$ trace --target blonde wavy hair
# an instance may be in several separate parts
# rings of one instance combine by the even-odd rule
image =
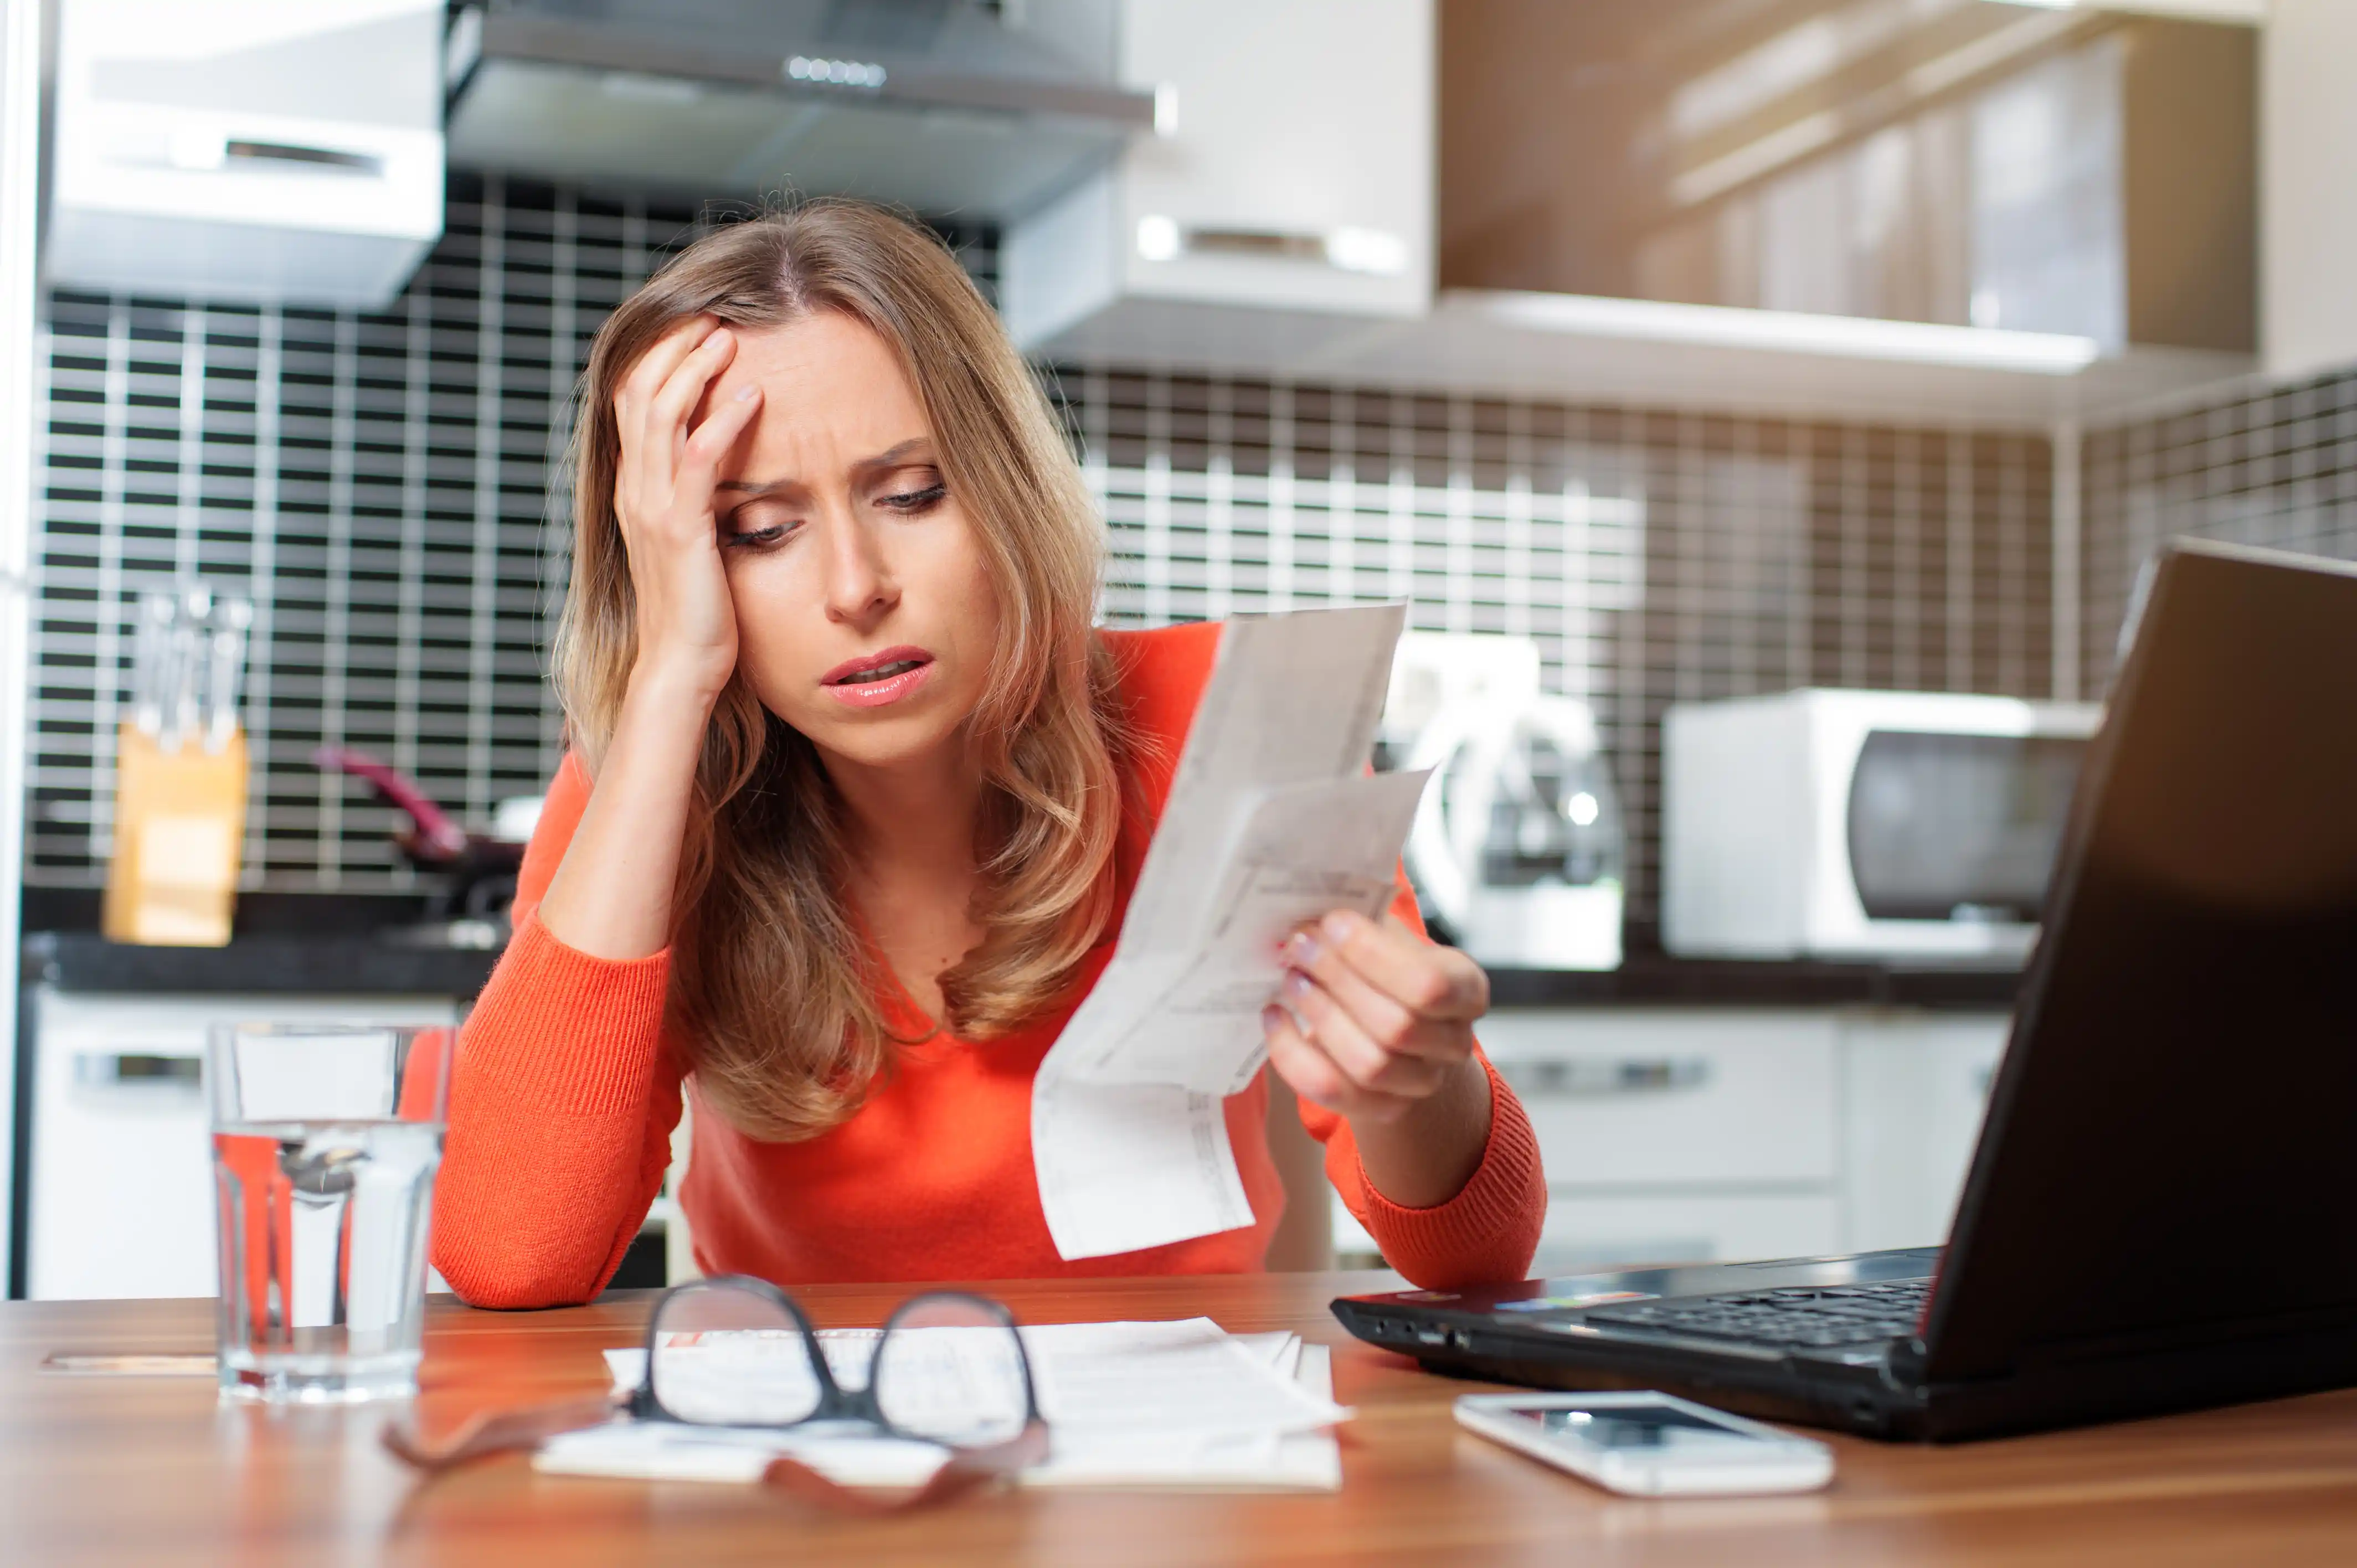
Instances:
[[[1075,462],[1042,392],[966,274],[936,237],[885,209],[829,199],[720,228],[691,244],[619,306],[598,331],[583,381],[574,440],[574,551],[554,663],[572,746],[594,778],[612,737],[636,652],[636,603],[613,497],[620,448],[613,397],[630,369],[673,327],[700,313],[756,331],[833,310],[865,324],[894,351],[926,412],[945,481],[977,530],[997,598],[1001,630],[983,703],[964,726],[985,781],[974,917],[986,937],[941,980],[948,1029],[970,1040],[1001,1036],[1061,997],[1111,920],[1129,735],[1119,708],[1113,661],[1091,625],[1103,563],[1103,532]],[[877,998],[892,983],[845,899],[845,814],[813,746],[761,705],[739,671],[716,703],[699,759],[674,902],[668,1021],[705,1101],[744,1133],[771,1142],[809,1138],[848,1118],[890,1067],[897,1044]]]

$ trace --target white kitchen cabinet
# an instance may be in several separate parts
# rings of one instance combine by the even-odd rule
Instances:
[[[31,996],[33,1076],[27,1229],[27,1295],[34,1300],[212,1295],[217,1290],[215,1199],[208,1111],[200,1082],[206,1036],[212,1022],[455,1024],[458,1006],[451,999],[406,996],[143,996],[65,993],[43,986]]]
[[[2357,96],[2348,90],[2347,66],[2357,48],[2357,8],[2344,0],[2274,0],[2262,36],[2260,244],[2262,325],[2266,370],[2286,383],[2342,367],[2357,357],[2357,292],[2349,287],[2349,257],[2357,248],[2357,201],[2345,162],[2357,143]]]
[[[1528,1111],[1548,1180],[1549,1209],[1534,1271],[1558,1275],[1637,1262],[1760,1259],[1934,1243],[1944,1240],[2007,1030],[2005,1015],[1855,1008],[1623,1007],[1501,1010],[1477,1026],[1485,1049]],[[1336,1202],[1336,1253],[1345,1263],[1372,1262],[1374,1243]]]
[[[245,301],[378,307],[397,293],[443,228],[442,5],[438,0],[246,0],[233,7],[171,0],[64,0],[59,11],[54,168],[45,265],[51,281],[78,286]]]
[[[1850,1016],[1842,1026],[1845,1064],[1843,1249],[1859,1251],[1944,1242],[1981,1126],[1991,1083],[2006,1044],[2010,1021],[2003,1015],[1931,1015],[1895,1013]]]
[[[1501,1012],[1477,1026],[1485,1049],[1523,1103],[1542,1146],[1551,1188],[1620,1191],[1634,1187],[1769,1187],[1830,1188],[1835,1175],[1835,1023],[1829,1015],[1799,1011],[1613,1010]]]
[[[1548,1216],[1532,1271],[1538,1275],[1589,1272],[1642,1262],[1722,1261],[1819,1255],[1837,1251],[1841,1219],[1833,1195],[1724,1192],[1689,1196],[1591,1197],[1552,1193]]]
[[[1821,1255],[1837,1251],[1842,1221],[1837,1199],[1830,1193],[1797,1194],[1705,1190],[1684,1195],[1603,1196],[1551,1192],[1548,1214],[1531,1271],[1534,1278],[1598,1272],[1640,1263],[1758,1259]],[[1335,1251],[1343,1266],[1371,1265],[1377,1256],[1376,1244],[1337,1201],[1334,1223]]]
[[[1001,253],[1003,314],[1025,350],[1059,357],[1144,347],[1158,333],[1282,334],[1304,346],[1350,329],[1353,317],[1415,317],[1428,309],[1433,287],[1435,30],[1432,0],[1123,0],[1119,46],[1123,85],[1157,92],[1159,134],[1133,141],[1113,166],[1006,230]]]

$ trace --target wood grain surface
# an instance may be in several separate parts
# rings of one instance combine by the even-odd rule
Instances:
[[[390,1563],[518,1564],[857,1563],[861,1564],[1554,1563],[2255,1564],[2357,1563],[2357,1391],[1949,1449],[1892,1446],[1834,1436],[1841,1468],[1831,1491],[1796,1498],[1654,1502],[1616,1498],[1458,1430],[1448,1413],[1453,1396],[1483,1386],[1443,1380],[1348,1338],[1325,1309],[1334,1294],[1398,1287],[1389,1274],[1297,1275],[991,1285],[1028,1322],[1211,1316],[1236,1332],[1284,1327],[1336,1347],[1337,1396],[1360,1412],[1342,1433],[1345,1487],[1333,1497],[1041,1493],[987,1495],[929,1513],[878,1520],[843,1519],[746,1487],[538,1477],[516,1455],[421,1485],[375,1442],[388,1409],[273,1411],[218,1404],[209,1380],[46,1375],[37,1368],[50,1351],[169,1352],[210,1349],[213,1305],[208,1300],[0,1305],[0,1563],[140,1564]],[[432,1308],[421,1416],[594,1391],[605,1381],[600,1348],[638,1342],[649,1297],[632,1294],[567,1311],[492,1315],[442,1302]],[[906,1293],[899,1287],[836,1287],[802,1293],[823,1325],[875,1324]]]

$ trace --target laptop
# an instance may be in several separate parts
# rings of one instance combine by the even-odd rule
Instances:
[[[2076,790],[2012,1028],[1946,1247],[1810,1259],[1643,1269],[1454,1292],[1417,1291],[1337,1299],[1332,1308],[1351,1334],[1444,1372],[1557,1389],[1658,1388],[1743,1413],[1896,1439],[1966,1440],[2357,1384],[2357,565],[2190,541],[2169,547],[2140,580],[2128,650]]]

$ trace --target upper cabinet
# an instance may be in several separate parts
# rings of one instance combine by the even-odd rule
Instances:
[[[58,49],[54,174],[44,262],[49,281],[71,285],[215,298],[369,307],[383,304],[404,285],[443,227],[442,70],[444,9],[439,0],[248,0],[235,6],[188,4],[187,0],[62,0]]]
[[[2353,155],[2357,155],[2357,97],[2349,81],[2349,62],[2357,57],[2357,6],[2347,0],[2273,0],[2264,52],[2264,330],[2266,370],[2277,376],[2303,377],[2357,362],[2357,288],[2351,287],[2351,257],[2357,254],[2357,184],[2349,176]]]
[[[1979,0],[1120,0],[1116,52],[1125,87],[1158,95],[1159,131],[1005,231],[1001,305],[1020,345],[1045,359],[1507,395],[2033,426],[2082,417],[2249,370],[2255,346],[2256,35],[2244,0],[2213,0],[2214,17]]]
[[[1118,46],[1124,83],[1157,95],[1157,134],[1135,140],[1106,167],[1005,231],[1001,302],[1010,328],[1027,350],[1049,355],[1149,352],[1157,343],[1274,328],[1296,349],[1350,328],[1350,317],[1419,317],[1430,306],[1433,255],[1434,10],[1430,0],[1121,0]],[[1281,325],[1222,313],[1233,306],[1284,314]]]
[[[1555,5],[1551,0],[1447,0],[1441,7],[1440,276],[1443,286],[1538,290],[2078,336],[2108,356],[2145,345],[2247,354],[2255,347],[2257,36],[2253,27],[2114,11],[2097,4],[2053,8],[1976,0],[1812,0],[1808,3]]]

